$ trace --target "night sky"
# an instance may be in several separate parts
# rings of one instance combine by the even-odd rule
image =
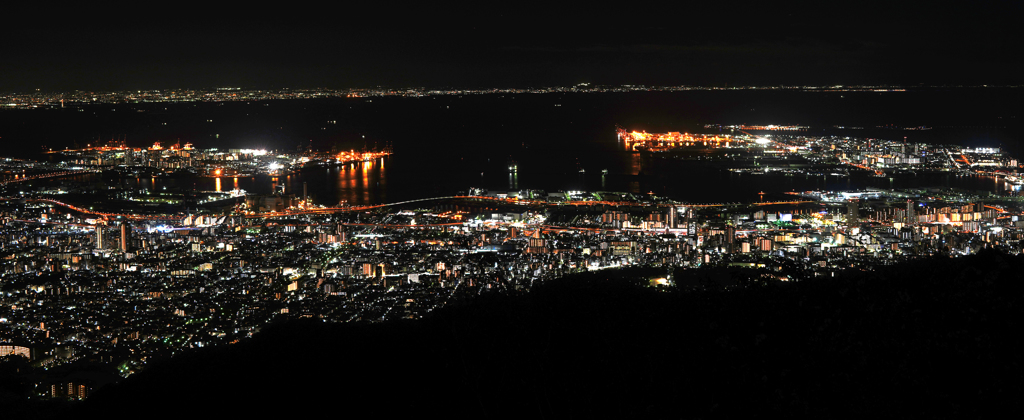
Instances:
[[[373,9],[338,3],[325,7],[253,10],[254,6],[198,8],[165,3],[156,10],[99,10],[92,4],[60,10],[60,17],[45,9],[16,11],[4,17],[4,40],[0,62],[0,92],[192,88],[231,86],[254,88],[336,88],[389,86],[520,87],[582,83],[679,85],[812,84],[1024,84],[1019,20],[1024,11],[1020,1],[954,7],[833,4],[782,5],[772,2],[753,7],[685,6],[667,9],[626,7],[607,8],[509,4],[491,13],[495,5],[469,10],[434,4],[412,9],[389,5]]]

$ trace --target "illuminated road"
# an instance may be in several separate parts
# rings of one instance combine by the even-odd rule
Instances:
[[[680,206],[702,208],[711,207],[787,205],[811,203],[815,201],[803,201],[799,200],[755,203],[721,203],[699,204],[647,204],[632,202],[587,201],[574,201],[559,203],[553,203],[532,200],[506,199],[494,197],[476,196],[445,196],[410,200],[399,202],[375,205],[304,209],[299,209],[277,212],[246,214],[245,217],[250,219],[261,218],[291,217],[304,215],[327,214],[350,212],[359,212],[414,203],[452,199],[479,200],[514,205],[561,206],[626,206],[659,207]],[[125,213],[116,213],[100,212],[52,199],[40,198],[26,199],[32,202],[44,202],[64,207],[81,213],[108,218],[119,218],[138,221],[179,220],[188,216],[183,214],[173,215],[144,215]],[[408,225],[408,227],[421,226],[426,225]]]
[[[79,207],[74,205],[51,199],[39,198],[31,198],[25,200],[31,202],[44,202],[65,207],[74,211],[92,215],[113,218],[119,217],[131,220],[178,220],[187,216],[181,215],[142,215],[99,212]]]
[[[54,178],[77,175],[88,173],[99,173],[99,170],[79,170],[75,171],[67,171],[52,173],[41,174],[12,179],[8,180],[0,181],[0,185],[5,185],[15,183],[41,179]]]
[[[445,196],[410,200],[393,203],[375,205],[289,210],[282,212],[275,212],[248,214],[247,218],[285,217],[312,214],[328,214],[332,213],[365,211],[392,206],[404,205],[410,203],[454,199],[489,201],[502,204],[525,206],[533,205],[538,206],[574,206],[578,207],[589,206],[628,206],[651,207],[666,207],[677,206],[702,208],[709,207],[727,207],[785,205],[813,203],[816,201],[800,200],[751,203],[718,203],[696,204],[671,204],[665,203],[649,204],[634,202],[595,201],[583,201],[551,202],[511,198],[504,198],[481,196]]]

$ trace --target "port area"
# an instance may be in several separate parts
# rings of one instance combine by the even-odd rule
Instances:
[[[164,177],[187,176],[212,177],[248,177],[260,175],[278,176],[291,174],[305,168],[343,165],[375,161],[389,156],[394,152],[390,143],[380,148],[317,151],[309,147],[290,152],[261,149],[224,149],[216,148],[202,149],[194,148],[191,143],[175,144],[166,147],[157,142],[147,148],[129,148],[120,140],[106,142],[61,150],[45,150],[43,154],[47,160],[40,165],[50,165],[49,171],[102,171],[106,177]]]
[[[999,148],[972,148],[946,144],[911,143],[884,139],[837,136],[811,136],[800,134],[802,126],[771,126],[781,128],[758,134],[736,129],[739,134],[694,134],[677,132],[651,133],[616,129],[621,149],[648,157],[667,160],[704,161],[715,167],[735,172],[755,174],[779,173],[788,175],[831,176],[845,177],[855,173],[864,173],[879,177],[944,172],[964,176],[978,176],[998,178],[1009,185],[1019,187],[1023,179],[1020,162]]]

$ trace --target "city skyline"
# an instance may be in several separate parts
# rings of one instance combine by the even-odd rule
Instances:
[[[89,4],[9,6],[0,55],[0,380],[0,411],[13,417],[47,418],[158,410],[165,415],[263,415],[270,406],[300,417],[322,415],[325,404],[349,413],[373,410],[394,417],[641,418],[972,416],[1015,403],[1022,390],[1018,326],[1024,261],[1023,42],[1017,30],[1024,3],[1016,1],[950,7],[882,4],[679,4],[672,7],[497,4],[465,9],[442,5],[149,5],[120,9]]]
[[[450,195],[383,203],[337,203],[307,197],[307,180],[323,179],[358,189],[388,181],[382,168],[396,166],[390,150],[274,153],[249,149],[197,149],[188,144],[131,148],[119,143],[48,152],[45,160],[3,159],[0,243],[4,276],[0,297],[0,349],[8,359],[51,374],[23,386],[22,401],[84,400],[119,401],[141,404],[120,382],[186,379],[188,375],[160,373],[164,363],[181,363],[207,347],[244,353],[280,324],[303,331],[310,325],[376,324],[382,329],[404,324],[419,332],[467,308],[498,298],[530,299],[581,279],[600,279],[598,284],[688,300],[714,293],[725,298],[807,285],[834,287],[850,278],[939,261],[1003,258],[1016,264],[1022,254],[1021,165],[1000,149],[805,134],[806,126],[720,126],[729,134],[653,133],[616,129],[614,145],[621,156],[645,160],[626,174],[602,172],[601,177],[637,179],[641,167],[659,159],[731,173],[726,189],[764,177],[774,184],[792,184],[792,178],[844,180],[848,188],[793,192],[777,189],[745,202],[688,202],[639,191],[551,191],[518,187],[518,162],[508,162],[508,189],[469,188]],[[851,189],[849,183],[875,179],[947,179],[953,174],[986,190],[911,186]],[[271,185],[271,191],[247,192],[239,188],[240,178]],[[387,380],[377,368],[345,370],[369,380]],[[247,364],[246,373],[264,369],[268,362],[262,357]],[[213,381],[232,381],[230,377],[214,374]],[[330,339],[349,339],[345,332]]]

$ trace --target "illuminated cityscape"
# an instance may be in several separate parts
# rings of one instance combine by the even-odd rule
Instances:
[[[652,285],[697,286],[674,283],[689,269],[712,267],[756,267],[763,281],[797,281],[937,255],[972,255],[985,248],[1020,254],[1024,214],[1019,195],[1001,197],[930,189],[792,192],[782,200],[741,203],[686,203],[652,195],[602,191],[492,191],[476,188],[446,196],[375,205],[321,205],[281,188],[266,196],[226,188],[241,177],[269,176],[272,180],[309,165],[384,165],[391,152],[272,153],[265,150],[223,150],[154,145],[143,150],[110,145],[55,152],[62,159],[57,164],[9,159],[4,163],[6,198],[2,205],[5,288],[1,317],[6,335],[27,346],[6,347],[8,353],[29,356],[39,366],[53,366],[91,357],[117,359],[120,374],[130,376],[155,355],[191,348],[239,342],[277,318],[310,318],[341,322],[419,318],[451,302],[490,292],[523,293],[542,282],[571,273],[635,266],[670,268],[668,278],[652,278]],[[848,172],[937,171],[999,179],[1013,192],[1020,191],[1018,162],[996,149],[974,149],[845,138],[763,135],[650,134],[620,129],[617,135],[628,150],[667,154],[687,151],[728,152],[740,172],[753,176],[775,172],[813,176],[850,176]],[[168,176],[181,172],[216,179],[217,190],[186,195],[124,189],[107,190],[107,203],[72,201],[63,197],[88,197],[78,188],[58,181],[102,172],[128,178]],[[804,169],[772,164],[792,158],[814,163]],[[26,190],[29,180],[55,180]]]
[[[506,94],[600,93],[713,91],[753,91],[856,92],[905,92],[906,88],[890,86],[745,86],[723,87],[691,86],[653,86],[637,85],[595,86],[585,83],[572,86],[556,86],[529,88],[492,88],[484,89],[462,88],[430,89],[421,87],[365,89],[297,89],[263,90],[236,88],[216,88],[205,90],[182,89],[141,91],[110,91],[98,92],[76,91],[55,93],[51,92],[0,94],[0,109],[42,109],[75,108],[94,104],[222,102],[338,98],[415,97]]]
[[[1018,3],[925,8],[915,5],[767,5],[619,6],[612,11],[572,6],[510,7],[482,14],[463,7],[346,5],[341,12],[275,7],[272,17],[234,6],[115,20],[102,6],[84,5],[10,12],[0,93],[0,410],[11,419],[130,415],[306,417],[334,411],[402,418],[687,418],[986,417],[1015,411],[1023,385],[1018,330],[1024,292],[1024,135]]]
[[[103,387],[144,371],[153,361],[196,349],[227,346],[251,340],[270,324],[312,319],[331,324],[378,324],[431,318],[431,313],[493,295],[522,296],[567,276],[641,269],[646,288],[681,291],[744,290],[753,286],[820,281],[938,258],[966,257],[992,251],[1014,256],[1024,251],[1024,211],[1020,162],[1000,148],[811,134],[815,126],[704,124],[701,132],[651,133],[619,127],[605,134],[609,149],[626,159],[625,173],[599,170],[600,184],[626,185],[629,190],[521,188],[530,166],[509,157],[507,190],[485,185],[486,177],[457,180],[443,195],[412,194],[398,200],[334,199],[324,193],[323,182],[361,191],[379,186],[401,161],[401,146],[320,150],[301,144],[294,150],[198,148],[189,142],[153,142],[145,147],[130,147],[123,139],[60,148],[45,148],[37,159],[4,158],[0,208],[4,280],[0,316],[4,354],[24,357],[36,368],[67,373],[33,383],[31,393],[37,398],[86,399]],[[770,180],[836,187],[762,191],[744,201],[691,200],[638,189],[660,165],[702,168],[729,176],[724,185]],[[952,178],[992,187],[985,191],[906,184],[907,180]],[[715,270],[740,270],[725,280],[706,281]],[[98,366],[108,367],[105,375],[81,374]]]

